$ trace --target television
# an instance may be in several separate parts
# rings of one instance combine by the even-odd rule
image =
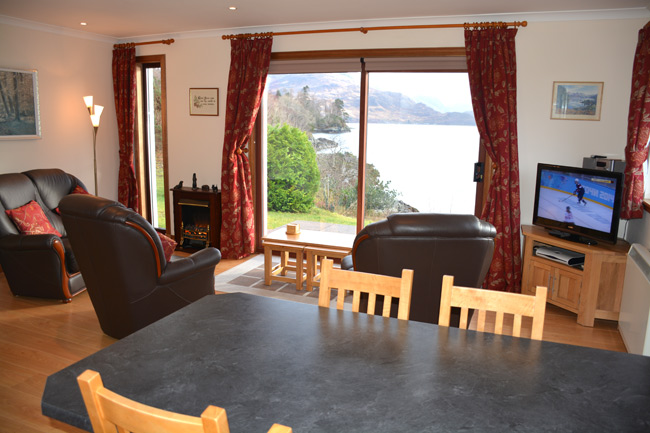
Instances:
[[[533,224],[548,229],[551,234],[570,241],[592,244],[596,244],[600,241],[613,244],[617,242],[623,184],[623,173],[596,169],[572,167],[538,163],[533,216]]]

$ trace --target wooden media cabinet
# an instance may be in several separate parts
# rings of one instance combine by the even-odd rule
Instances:
[[[595,319],[618,320],[619,316],[627,254],[630,244],[620,238],[615,245],[601,243],[597,245],[588,245],[569,241],[550,235],[547,230],[537,226],[523,225],[522,230],[524,238],[522,293],[534,295],[536,286],[544,286],[548,288],[547,302],[577,314],[577,323],[584,326],[593,327]],[[548,246],[561,248],[586,255],[584,264],[581,268],[566,265],[557,261],[534,255],[534,246]]]

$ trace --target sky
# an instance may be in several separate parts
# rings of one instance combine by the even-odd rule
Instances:
[[[408,96],[414,100],[425,103],[440,111],[472,111],[471,98],[467,73],[380,73],[376,72],[370,74],[369,86],[380,90],[398,92]]]

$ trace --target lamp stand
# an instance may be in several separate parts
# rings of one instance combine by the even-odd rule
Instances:
[[[93,141],[94,163],[94,176],[95,192],[95,196],[98,196],[98,192],[97,169],[96,145],[96,140],[98,128],[98,126],[93,126]]]

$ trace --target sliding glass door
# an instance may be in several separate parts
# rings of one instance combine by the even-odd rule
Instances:
[[[478,158],[479,136],[472,111],[468,77],[466,73],[391,73],[369,72],[368,113],[366,157],[365,220],[376,221],[396,212],[414,212],[474,214],[476,186],[473,180],[474,164]]]
[[[318,74],[293,74],[269,75],[267,80],[266,123],[266,193],[267,229],[272,230],[291,222],[299,222],[303,228],[311,230],[356,233],[358,169],[358,122],[359,104],[359,73],[322,73]],[[349,139],[356,129],[356,139]]]
[[[265,230],[274,230],[290,222],[298,222],[305,229],[355,233],[359,228],[397,212],[421,212],[475,214],[477,185],[474,181],[474,165],[479,159],[479,135],[474,121],[467,73],[462,71],[399,71],[374,70],[367,72],[364,67],[358,72],[268,74],[264,108],[261,112],[265,125],[261,130],[262,146],[257,160],[267,189],[261,204],[266,216]]]

